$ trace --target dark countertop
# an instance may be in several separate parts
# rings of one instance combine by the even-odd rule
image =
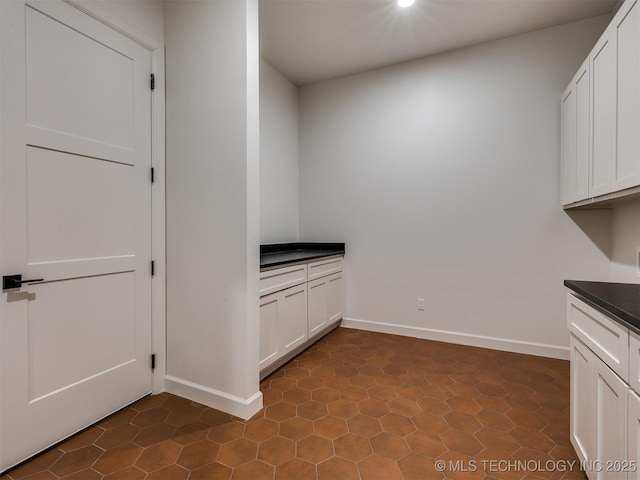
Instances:
[[[640,333],[640,284],[630,284],[565,280],[564,285],[601,310],[622,320],[620,323]]]
[[[291,264],[336,255],[344,255],[345,251],[345,243],[321,243],[298,242],[294,243],[288,243],[260,245],[260,269]]]

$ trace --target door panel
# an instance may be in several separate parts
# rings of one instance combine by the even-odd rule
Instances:
[[[24,278],[44,278],[44,282],[3,291],[0,308],[0,471],[9,467],[150,392],[152,376],[150,365],[151,343],[151,129],[150,52],[127,37],[60,0],[37,2],[0,2],[0,268],[2,275],[22,274]]]
[[[280,306],[278,312],[279,345],[278,349],[279,355],[284,354],[292,350],[306,341],[307,337],[307,322],[305,321],[307,317],[307,284],[303,284],[280,292],[281,296],[279,300]]]
[[[609,32],[594,49],[594,54],[592,60],[592,130],[593,134],[592,141],[592,165],[591,180],[589,192],[590,196],[596,196],[612,192],[612,183],[613,167],[616,155],[616,56],[615,37]]]
[[[132,148],[134,139],[134,87],[132,81],[134,73],[134,59],[129,57],[126,46],[123,50],[117,51],[119,44],[113,45],[112,35],[103,35],[100,31],[87,33],[75,30],[73,25],[63,23],[32,8],[26,8],[26,86],[27,124],[34,126],[110,145]]]
[[[580,75],[575,84],[576,108],[575,131],[576,138],[575,139],[575,194],[574,201],[579,201],[588,198],[589,194],[589,180],[590,148],[589,144],[591,136],[590,133],[591,124],[590,105],[590,93],[589,62],[586,60]]]
[[[33,264],[69,260],[77,261],[85,259],[134,256],[135,211],[130,206],[134,204],[135,186],[132,166],[39,148],[27,147],[28,263]]]
[[[31,285],[28,290],[36,297],[29,304],[28,344],[29,348],[29,400],[33,401],[113,368],[117,368],[135,360],[136,347],[134,275],[131,271],[118,274],[74,279],[42,285]],[[82,341],[75,341],[72,349],[62,349],[58,346],[67,344],[70,334]]]
[[[343,297],[342,299],[343,284],[342,273],[331,275],[328,279],[327,288],[327,309],[328,323],[334,323],[341,319],[342,319],[342,313]]]
[[[571,442],[580,460],[584,462],[594,461],[595,447],[595,429],[593,423],[593,419],[595,415],[595,405],[593,399],[594,365],[597,360],[594,354],[575,337],[571,335],[570,339],[571,371],[571,379],[570,394],[571,398],[570,427],[570,436]]]
[[[627,450],[627,411],[628,389],[625,383],[611,370],[603,363],[599,361],[595,363],[595,390],[596,450],[595,459],[601,461],[605,466],[610,462],[618,462],[626,458]],[[627,475],[618,471],[606,469],[595,473],[598,480],[603,479],[619,480]]]
[[[326,277],[311,281],[308,284],[308,337],[311,337],[324,329],[327,323],[327,295],[328,281]]]
[[[275,293],[261,298],[260,301],[260,358],[259,367],[262,369],[269,365],[278,355],[278,332],[279,326],[278,322],[279,300],[279,294]]]
[[[571,84],[571,88],[563,96],[561,107],[561,134],[562,138],[561,179],[561,200],[563,205],[569,204],[575,201],[576,156],[576,102],[575,86]]]

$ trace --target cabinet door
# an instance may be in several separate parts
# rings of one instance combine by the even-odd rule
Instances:
[[[591,128],[591,111],[590,107],[591,103],[590,76],[590,61],[587,59],[578,71],[578,73],[575,78],[575,106],[576,110],[575,125],[575,157],[574,196],[573,201],[579,201],[589,198],[589,180]]]
[[[279,339],[278,344],[279,356],[284,355],[306,341],[307,337],[307,284],[305,284],[290,288],[279,293],[280,297],[279,301],[280,303],[278,314],[278,335]]]
[[[613,167],[616,155],[616,38],[612,29],[608,29],[596,45],[590,56],[591,66],[592,102],[592,155],[590,185],[589,191],[592,197],[612,192],[612,179]]]
[[[617,462],[624,462],[627,457],[627,427],[628,413],[627,409],[628,393],[628,387],[613,371],[602,362],[598,360],[595,364],[594,386],[595,390],[595,402],[596,450],[595,459],[601,462],[601,467],[595,473],[596,480],[621,480],[626,478],[626,473],[615,468]]]
[[[613,22],[615,28],[617,52],[617,149],[613,172],[613,192],[635,186],[640,184],[640,33],[640,5],[637,0],[628,0],[616,15]]]
[[[586,463],[594,460],[595,448],[595,428],[594,419],[595,415],[594,390],[594,380],[595,364],[597,357],[582,343],[575,336],[571,335],[570,340],[570,360],[571,376],[570,391],[570,440],[580,460]]]
[[[260,347],[259,366],[261,370],[273,362],[278,358],[278,312],[280,305],[279,299],[280,295],[278,293],[261,297],[260,302]]]
[[[627,458],[629,463],[628,466],[628,480],[640,480],[640,470],[638,467],[638,462],[640,462],[640,397],[631,390],[628,393],[629,422],[628,420],[628,451]]]
[[[561,156],[561,203],[565,205],[588,198],[589,194],[589,175],[591,126],[590,111],[590,94],[589,59],[587,59],[578,71],[563,94],[561,108],[561,139],[562,143]]]
[[[342,293],[342,272],[315,280],[308,283],[308,333],[310,337],[320,332],[329,325],[338,321],[342,318],[342,306],[343,302]]]
[[[327,294],[326,298],[327,322],[329,325],[342,319],[343,299],[343,274],[341,272],[327,277]]]
[[[567,205],[574,202],[575,194],[576,160],[576,102],[575,85],[572,81],[563,94],[561,105],[561,201],[562,205]]]
[[[328,277],[324,277],[310,282],[308,284],[308,333],[310,337],[323,330],[327,325],[328,318],[327,309]]]

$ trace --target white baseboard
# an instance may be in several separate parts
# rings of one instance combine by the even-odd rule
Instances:
[[[570,352],[568,347],[559,346],[484,336],[416,327],[399,325],[349,318],[343,318],[341,326],[345,328],[349,328],[431,340],[478,347],[559,359],[568,360]]]
[[[259,391],[247,399],[236,396],[179,378],[167,375],[165,378],[165,386],[167,392],[177,395],[246,420],[250,418],[263,407],[262,392]]]

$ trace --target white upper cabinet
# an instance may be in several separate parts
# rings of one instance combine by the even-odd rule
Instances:
[[[628,0],[614,19],[614,30],[616,38],[617,52],[617,142],[616,157],[612,174],[612,190],[616,191],[640,185],[640,6],[637,0]]]
[[[590,199],[597,201],[638,192],[640,181],[640,90],[640,9],[639,0],[626,0],[562,95],[561,146],[561,201],[564,206]]]

